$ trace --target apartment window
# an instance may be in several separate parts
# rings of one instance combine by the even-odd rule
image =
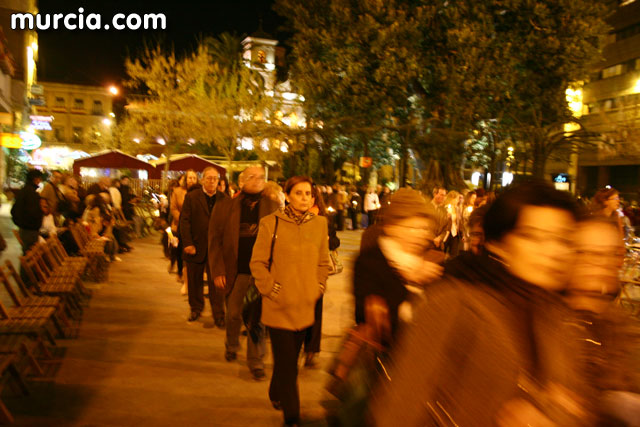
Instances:
[[[618,100],[615,98],[610,98],[612,99],[607,99],[603,101],[603,107],[605,111],[616,109],[618,108]]]
[[[54,139],[57,141],[64,141],[64,128],[60,127],[55,127],[53,128],[54,134]]]
[[[602,78],[604,79],[616,76],[621,75],[623,71],[623,67],[622,64],[619,64],[606,68],[602,70]]]
[[[84,108],[84,100],[79,98],[75,98],[77,99],[74,99],[74,109],[79,110],[83,110]]]
[[[98,100],[93,100],[92,114],[97,115],[101,115],[103,114],[103,110],[102,101]]]
[[[55,97],[55,107],[60,108],[65,108],[65,99],[62,97]]]
[[[588,107],[588,113],[591,114],[597,113],[600,111],[599,104],[595,102],[593,103],[589,103],[587,107]]]
[[[73,142],[76,143],[82,143],[83,141],[83,128],[81,127],[73,127]]]

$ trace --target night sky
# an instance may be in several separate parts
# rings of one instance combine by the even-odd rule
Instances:
[[[225,32],[234,32],[239,35],[247,35],[255,32],[262,20],[263,30],[281,40],[285,36],[280,31],[283,21],[272,9],[273,0],[220,0],[198,1],[186,0],[124,1],[120,0],[98,1],[81,1],[39,0],[38,4],[40,13],[77,13],[79,7],[83,7],[85,17],[90,13],[101,13],[103,24],[110,21],[112,16],[118,13],[164,13],[167,18],[167,29],[146,31],[86,30],[69,31],[64,29],[39,31],[38,80],[99,85],[107,85],[111,83],[120,83],[126,76],[123,63],[127,56],[135,57],[142,48],[145,41],[153,43],[159,41],[166,45],[172,45],[179,51],[193,47],[199,35],[215,35]]]

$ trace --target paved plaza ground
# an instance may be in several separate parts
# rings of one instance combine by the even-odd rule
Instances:
[[[93,296],[81,322],[77,338],[59,340],[59,360],[48,365],[46,378],[30,378],[31,395],[26,397],[8,395],[3,399],[16,418],[16,425],[97,426],[248,426],[277,426],[282,424],[282,415],[271,407],[267,394],[269,381],[254,381],[245,365],[246,352],[239,352],[239,360],[229,363],[224,360],[224,331],[214,327],[209,307],[200,321],[191,324],[186,321],[189,312],[186,296],[181,296],[175,274],[167,273],[168,261],[164,258],[159,241],[159,233],[133,242],[134,252],[121,256],[122,262],[112,263],[108,282],[88,285],[93,291]],[[340,252],[345,268],[342,273],[330,278],[324,302],[323,335],[319,366],[313,369],[301,368],[299,379],[303,418],[321,419],[333,399],[324,389],[328,377],[326,370],[341,342],[343,334],[353,323],[353,305],[351,293],[352,265],[357,253],[361,232],[346,231],[339,234],[342,241]],[[0,220],[4,237],[11,241],[10,220],[4,215]],[[10,241],[11,246],[1,259],[16,257],[15,243]],[[269,346],[266,375],[270,378],[272,365]]]

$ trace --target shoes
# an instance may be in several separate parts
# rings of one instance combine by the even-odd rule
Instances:
[[[305,361],[304,366],[308,368],[312,368],[316,366],[315,353],[306,353]]]
[[[173,271],[173,269],[174,265],[170,264],[168,268],[168,273],[170,273],[170,275]]]
[[[129,252],[129,250],[128,249],[124,247],[120,247],[118,250],[119,255],[120,254]]]
[[[271,403],[274,409],[278,410],[278,411],[282,410],[282,404],[278,401],[273,401],[272,399]]]
[[[114,257],[114,261],[121,262],[122,260],[120,257],[116,256]]]
[[[259,381],[265,378],[265,373],[264,369],[258,368],[254,369],[252,369],[251,372],[252,375],[254,380]]]
[[[237,354],[236,352],[226,351],[225,356],[225,360],[229,362],[230,362],[237,359]]]
[[[215,324],[218,328],[223,329],[225,328],[225,321],[224,317],[220,317],[216,319],[215,320]]]
[[[185,282],[184,281],[183,277],[179,275],[178,277],[177,275],[177,282],[181,283]]]
[[[191,312],[191,313],[188,319],[188,322],[193,322],[197,320],[200,317],[200,313],[198,312]]]

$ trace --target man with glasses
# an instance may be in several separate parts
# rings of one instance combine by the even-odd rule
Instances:
[[[191,311],[188,321],[193,322],[199,318],[204,307],[203,275],[206,270],[209,285],[209,298],[215,325],[224,328],[224,309],[223,292],[219,291],[214,287],[208,261],[208,233],[211,214],[217,201],[225,198],[224,193],[217,193],[217,185],[220,177],[218,171],[212,167],[208,167],[203,171],[201,187],[194,186],[186,195],[180,217],[180,236],[184,250],[183,258],[186,263],[188,280],[188,298]]]
[[[265,182],[265,170],[261,167],[250,167],[241,173],[240,182],[242,190],[238,196],[233,199],[226,198],[217,204],[211,217],[209,232],[209,261],[217,290],[226,289],[227,314],[226,321],[225,359],[230,362],[236,359],[240,347],[239,338],[242,321],[243,298],[253,281],[249,265],[258,230],[260,219],[278,209],[278,203],[272,200],[264,194]],[[263,359],[265,351],[264,333],[256,340],[249,334],[247,341],[247,362],[254,379],[259,380],[265,377]]]

